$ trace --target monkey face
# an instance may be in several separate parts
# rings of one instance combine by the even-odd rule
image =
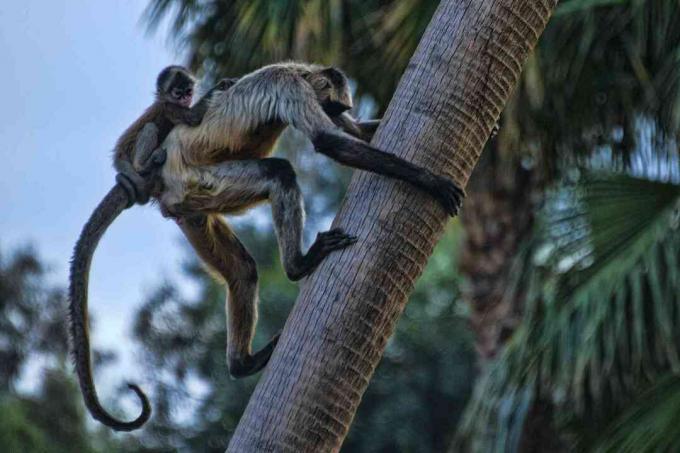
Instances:
[[[187,108],[191,105],[195,83],[195,79],[188,70],[180,66],[171,66],[164,69],[159,75],[157,81],[157,96],[165,101],[175,103]]]
[[[339,115],[353,107],[353,103],[349,88],[349,85],[346,77],[342,72],[335,68],[330,67],[314,73],[310,74],[310,82],[315,91],[318,100],[324,110],[328,115],[333,116]]]
[[[192,101],[194,84],[193,80],[183,80],[176,83],[171,86],[167,94],[170,101],[176,103],[185,107],[189,107]]]

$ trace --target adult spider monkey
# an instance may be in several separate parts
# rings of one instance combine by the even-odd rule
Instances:
[[[302,254],[303,205],[295,173],[288,161],[269,157],[280,134],[289,125],[306,134],[312,141],[316,150],[346,165],[407,181],[435,197],[449,214],[456,215],[464,192],[451,180],[371,146],[361,139],[370,140],[379,122],[357,122],[346,113],[353,105],[346,78],[338,69],[300,63],[282,63],[268,66],[242,77],[229,90],[214,93],[204,119],[198,127],[176,126],[161,146],[168,152],[162,171],[162,192],[153,184],[152,195],[160,201],[163,214],[178,218],[177,223],[199,255],[228,285],[228,370],[235,378],[253,374],[266,365],[278,339],[277,335],[260,351],[252,354],[251,347],[257,316],[257,272],[254,260],[219,214],[242,211],[261,201],[270,200],[284,270],[293,281],[310,274],[326,255],[354,243],[356,239],[338,229],[319,234],[306,254]],[[90,396],[96,398],[89,368],[89,345],[85,328],[86,276],[85,285],[72,285],[72,298],[81,304],[72,311],[76,363],[87,362],[87,383]],[[94,247],[103,232],[86,226],[76,251],[72,268],[87,272]],[[142,424],[148,402],[139,388],[131,385],[146,405],[141,417],[122,428],[106,423],[116,429],[134,429]],[[100,210],[104,225],[114,213],[99,206],[93,217]]]
[[[464,193],[451,179],[433,173],[396,156],[377,149],[357,138],[370,139],[380,122],[357,122],[345,112],[353,106],[346,77],[338,69],[292,62],[269,65],[240,78],[230,89],[215,95],[202,123],[197,128],[175,127],[163,144],[168,156],[162,171],[164,190],[159,198],[165,214],[179,219],[179,226],[201,258],[226,281],[229,289],[228,304],[228,362],[230,374],[239,377],[255,373],[266,364],[278,338],[274,337],[265,348],[253,355],[251,348],[257,313],[257,273],[254,260],[219,214],[240,212],[266,199],[270,202],[284,270],[292,281],[310,274],[328,253],[353,243],[355,239],[336,229],[319,235],[307,254],[302,254],[303,206],[294,171],[288,161],[270,157],[275,142],[286,126],[293,126],[310,138],[316,150],[346,165],[406,181],[434,196],[449,214],[456,215]]]

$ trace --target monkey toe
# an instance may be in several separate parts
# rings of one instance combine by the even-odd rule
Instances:
[[[128,199],[128,203],[126,208],[128,208],[135,204],[136,200],[138,199],[138,195],[135,186],[129,178],[125,175],[119,172],[116,176],[116,182],[120,184],[126,192]]]
[[[122,185],[128,194],[129,202],[128,207],[135,203],[146,204],[149,200],[150,196],[146,180],[137,174],[130,172],[121,172],[116,175],[116,181]]]
[[[356,243],[358,239],[354,236],[346,235],[341,236],[343,237],[338,237],[330,239],[324,241],[322,250],[327,253],[329,253],[333,251],[342,249]]]
[[[344,248],[356,242],[357,238],[354,236],[346,234],[342,228],[336,228],[325,232],[319,233],[308,254],[310,258],[315,254],[319,255],[318,260],[319,262],[327,255],[331,252],[337,250]]]
[[[269,360],[278,342],[281,333],[277,333],[269,342],[268,344],[259,351],[254,354],[238,358],[229,357],[228,364],[229,372],[232,378],[236,379],[246,377],[255,374],[265,367]]]
[[[294,265],[290,265],[286,270],[288,278],[292,281],[297,281],[307,276],[313,272],[323,260],[327,256],[332,252],[338,250],[345,248],[357,242],[357,238],[346,234],[341,228],[337,228],[324,232],[318,233],[315,241],[305,255],[301,257]]]

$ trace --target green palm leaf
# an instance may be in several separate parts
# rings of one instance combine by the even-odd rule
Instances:
[[[461,432],[462,441],[481,443],[475,447],[485,451],[506,451],[499,447],[518,441],[526,411],[534,397],[548,398],[583,420],[603,419],[614,408],[625,404],[639,386],[666,370],[680,372],[680,234],[678,228],[680,186],[621,175],[610,176],[597,175],[584,178],[574,189],[557,191],[547,209],[546,243],[534,248],[533,259],[540,262],[534,271],[527,274],[531,302],[525,321],[513,337],[501,357],[493,363],[469,406]]]
[[[638,397],[623,414],[614,421],[593,450],[599,453],[651,453],[676,451],[680,443],[680,431],[678,427],[680,423],[680,379],[675,376],[666,376]]]

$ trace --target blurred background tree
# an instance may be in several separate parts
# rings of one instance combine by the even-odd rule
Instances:
[[[67,354],[67,337],[64,319],[66,312],[66,298],[63,289],[52,287],[47,281],[47,270],[33,249],[26,248],[7,253],[0,253],[0,383],[0,444],[5,452],[33,452],[42,453],[114,451],[116,445],[105,431],[89,432],[86,427],[84,411],[78,387],[68,371]],[[19,381],[27,372],[39,376],[32,389],[20,388]],[[95,364],[99,365],[113,357],[97,350]]]

